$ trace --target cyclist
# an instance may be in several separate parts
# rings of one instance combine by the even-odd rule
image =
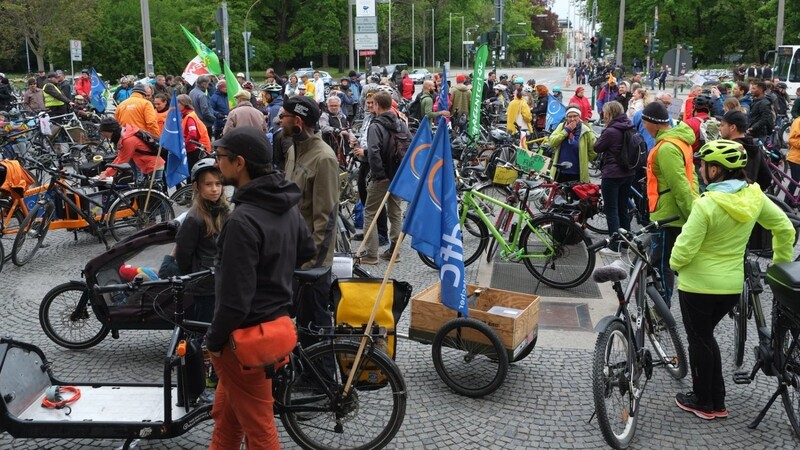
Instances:
[[[680,273],[678,290],[681,310],[688,341],[693,384],[691,392],[677,394],[675,400],[678,407],[706,420],[728,416],[725,404],[725,386],[722,372],[720,351],[714,335],[714,327],[731,309],[739,299],[744,281],[743,261],[746,244],[756,222],[773,232],[774,263],[790,261],[793,253],[794,228],[784,212],[764,195],[756,184],[748,184],[746,176],[747,154],[740,143],[728,140],[717,140],[706,143],[695,156],[700,158],[700,174],[708,186],[707,191],[695,202],[672,251],[670,265],[674,271]]]
[[[164,160],[158,156],[152,154],[150,148],[141,138],[136,135],[139,129],[132,125],[127,125],[123,127],[113,118],[108,117],[101,120],[99,127],[99,131],[102,136],[115,144],[118,153],[112,164],[119,164],[130,163],[142,174],[148,176],[155,170],[156,172],[156,179],[161,179],[164,166]],[[109,167],[104,173],[102,178],[107,178],[112,177],[116,174],[117,170]]]
[[[507,113],[507,130],[513,134],[517,132],[524,133],[533,131],[531,120],[532,120],[532,114],[530,109],[524,99],[523,96],[522,88],[515,89],[515,91],[513,100],[509,103]]]

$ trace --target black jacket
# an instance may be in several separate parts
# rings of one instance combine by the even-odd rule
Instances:
[[[287,315],[292,301],[293,270],[316,254],[316,246],[297,206],[302,195],[296,184],[286,180],[283,173],[275,172],[257,178],[239,188],[232,199],[236,207],[224,224],[217,242],[216,277],[216,302],[213,321],[206,335],[206,341],[209,351],[220,351],[226,344],[232,331],[272,320]]]
[[[0,83],[0,109],[5,110],[10,109],[12,104],[16,101],[16,99],[12,92],[9,84]]]
[[[618,93],[616,99],[615,97],[615,101],[619,102],[622,106],[625,113],[628,109],[629,105],[629,103],[632,97],[632,93],[627,91],[625,95],[621,95]]]
[[[371,176],[373,180],[379,180],[390,178],[393,174],[388,166],[389,158],[389,143],[390,135],[388,130],[393,129],[401,133],[404,129],[404,123],[398,119],[396,115],[392,112],[385,112],[373,118],[368,129],[367,140],[367,159],[369,164]]]
[[[215,258],[217,251],[216,242],[217,234],[207,236],[207,231],[205,223],[195,208],[190,208],[176,235],[176,251],[175,258],[181,274],[187,274],[214,267]],[[201,295],[215,295],[214,279],[209,277],[192,288],[191,293]],[[222,212],[217,210],[217,214]]]
[[[775,111],[778,116],[786,116],[789,110],[790,97],[785,93],[775,93],[775,101],[773,104]]]
[[[774,120],[772,106],[770,99],[766,95],[753,100],[750,108],[749,123],[748,128],[751,129],[751,135],[757,137],[762,137],[770,134],[774,125]]]
[[[634,170],[625,170],[620,163],[621,154],[624,140],[624,134],[626,130],[633,127],[632,123],[625,113],[623,113],[611,119],[595,143],[594,148],[595,152],[602,155],[602,168],[601,170],[602,178],[620,178],[634,176]]]
[[[751,181],[758,183],[763,192],[770,186],[772,182],[768,166],[764,163],[760,148],[749,135],[745,137],[734,139],[734,141],[741,143],[745,150],[748,157],[747,164],[745,169],[747,178]]]

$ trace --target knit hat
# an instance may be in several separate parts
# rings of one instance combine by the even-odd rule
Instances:
[[[133,88],[131,92],[139,93],[143,95],[146,95],[145,85],[142,83],[136,83]]]
[[[581,116],[581,111],[579,107],[574,105],[572,105],[567,108],[566,115],[569,115],[570,113],[574,113],[578,115],[579,116]]]
[[[458,83],[462,83],[466,81],[466,79],[465,75],[461,74],[458,74],[456,77],[456,82]]]
[[[655,101],[657,102],[652,102],[645,106],[642,113],[642,119],[645,121],[658,124],[665,124],[670,122],[670,118],[666,107],[663,103]]]
[[[575,92],[576,94],[580,92],[583,92],[585,90],[583,86],[578,86],[575,90]]]

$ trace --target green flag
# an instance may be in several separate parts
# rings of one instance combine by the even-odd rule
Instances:
[[[181,29],[183,30],[196,52],[207,68],[209,72],[215,75],[218,75],[222,73],[219,61],[218,56],[182,25],[180,25]]]
[[[477,51],[474,67],[471,103],[470,120],[468,132],[473,139],[477,138],[480,126],[480,115],[481,111],[482,95],[485,84],[485,75],[486,63],[488,56],[488,47],[484,43]]]
[[[236,105],[236,101],[235,96],[241,89],[238,81],[234,74],[231,70],[229,66],[223,63],[227,90],[227,97],[230,109],[233,109]]]

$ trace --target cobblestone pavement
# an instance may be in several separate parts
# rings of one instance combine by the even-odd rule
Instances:
[[[438,377],[432,365],[429,346],[401,339],[398,346],[397,362],[408,385],[408,406],[404,423],[390,447],[400,449],[488,449],[553,448],[595,449],[606,447],[595,422],[589,422],[593,409],[590,378],[592,350],[573,348],[569,341],[537,349],[526,359],[512,365],[504,385],[493,394],[481,399],[469,399],[451,392]],[[46,237],[47,244],[26,267],[20,268],[9,263],[0,274],[0,292],[5,293],[0,323],[2,333],[40,346],[54,365],[55,374],[63,380],[132,381],[159,382],[169,331],[122,331],[119,341],[109,337],[94,348],[83,351],[70,351],[57,346],[47,339],[38,324],[38,305],[45,293],[56,284],[80,277],[80,271],[87,260],[102,251],[102,246],[86,234],[79,233],[77,242],[67,231],[53,231]],[[713,448],[786,449],[799,447],[779,401],[771,410],[756,431],[745,427],[758,413],[776,386],[775,380],[761,375],[749,387],[731,383],[732,365],[725,361],[730,418],[706,422],[679,410],[673,403],[674,393],[691,389],[689,378],[675,382],[663,371],[657,370],[645,393],[634,448]],[[4,433],[0,438],[1,449],[105,449],[119,447],[122,442],[107,440],[14,440]],[[393,274],[395,278],[411,282],[417,293],[436,280],[436,273],[422,265],[407,244]],[[178,439],[142,443],[140,447],[145,449],[206,448],[213,424],[207,421]],[[717,333],[725,357],[731,354],[732,323],[725,318]],[[287,449],[296,447],[279,425],[283,444]],[[467,274],[471,283],[476,280],[479,267],[470,267]],[[400,327],[401,332],[407,331],[409,317],[406,313]],[[770,310],[770,295],[764,295],[765,309]],[[373,273],[379,273],[385,265],[374,266]],[[750,329],[751,343],[756,330]],[[546,329],[540,332],[546,334],[556,330]],[[586,332],[591,340],[594,333]]]

